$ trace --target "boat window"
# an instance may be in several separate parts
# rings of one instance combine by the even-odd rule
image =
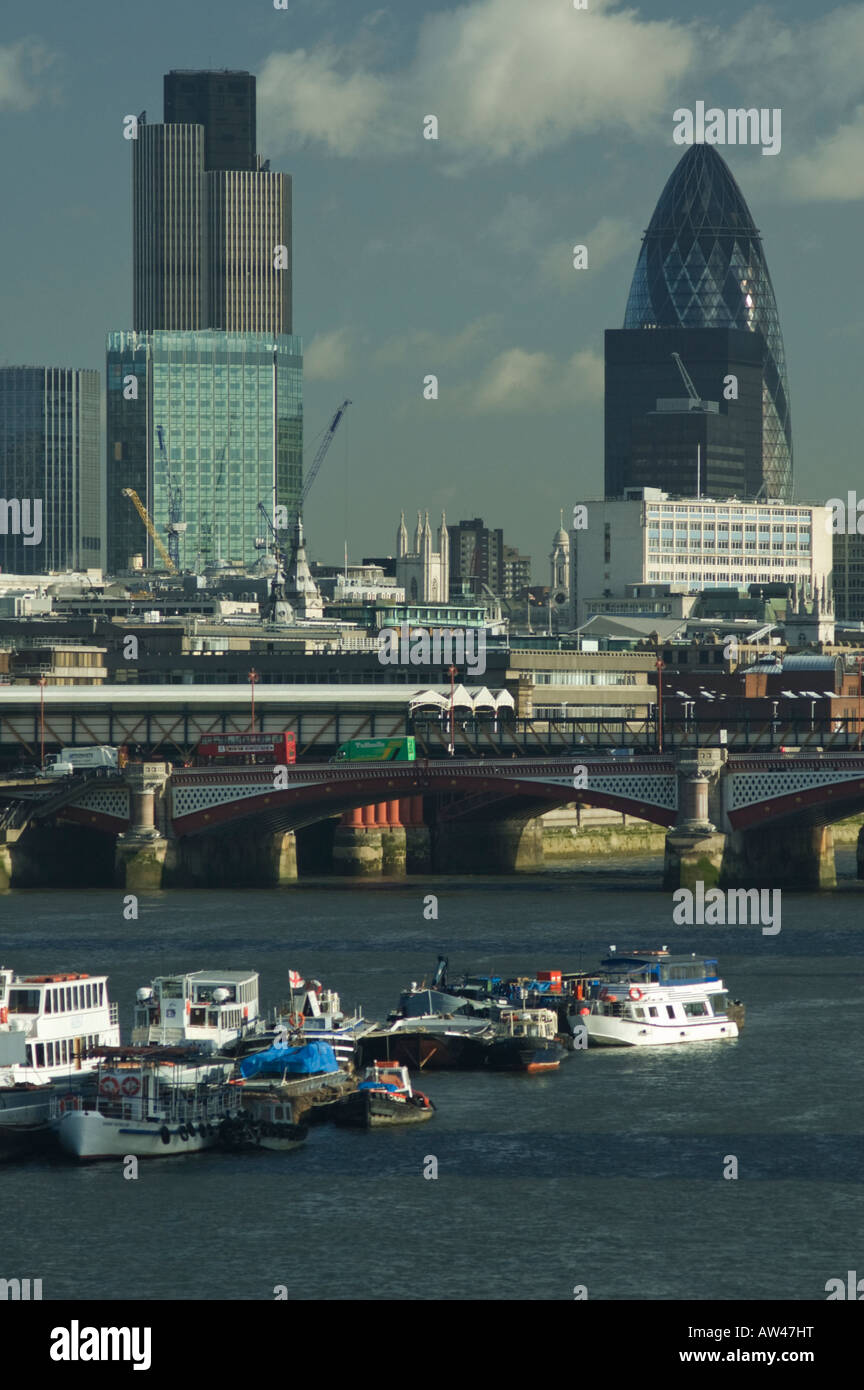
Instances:
[[[644,1009],[638,1006],[635,1010],[636,1017],[640,1019],[644,1019],[645,1015]]]
[[[65,997],[66,1007],[67,1011],[72,1011],[71,993],[72,995],[71,987],[67,986],[64,991]]]
[[[45,1051],[43,1043],[36,1043],[36,1067],[44,1067],[45,1063]]]
[[[727,1011],[727,1004],[728,996],[724,993],[710,995],[710,1002],[712,1011],[714,1015],[724,1015]]]
[[[649,1017],[655,1018],[658,1017],[658,1011],[657,1007],[653,1006],[649,1006]]]
[[[189,1019],[190,1026],[199,1027],[205,1026],[205,1018],[206,1010],[202,1007],[194,1007],[190,1010]]]
[[[666,1007],[667,1015],[670,1019],[675,1017],[675,1009],[673,1005],[668,1005],[667,1003]]]
[[[72,992],[73,1008],[78,1011],[79,1008],[79,986],[72,986]]]
[[[44,999],[44,1013],[48,1014],[52,1013],[52,991],[46,989]]]
[[[47,1064],[49,1066],[53,1066],[54,1062],[53,1053],[54,1049],[52,1043],[48,1041],[45,1045],[46,1050]]]
[[[101,1006],[103,1003],[103,983],[100,982],[98,986],[99,996],[99,1005]]]
[[[86,989],[86,1004],[87,1008],[92,1007],[92,989],[90,984],[87,984]]]
[[[63,1064],[68,1063],[67,1039],[61,1040],[59,1045],[60,1051],[60,1059]]]
[[[40,990],[12,989],[9,993],[8,1010],[10,1014],[38,1014],[41,994]]]
[[[687,1016],[692,1017],[699,1017],[708,1015],[708,1009],[706,1003],[701,1001],[692,1001],[684,1003],[684,1011]]]

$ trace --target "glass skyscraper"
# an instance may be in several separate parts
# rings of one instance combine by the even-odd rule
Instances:
[[[625,487],[655,485],[690,496],[696,491],[697,444],[701,455],[700,491],[711,487],[743,497],[790,498],[792,485],[792,438],[785,356],[775,297],[757,229],[735,179],[714,146],[694,144],[683,155],[666,184],[644,236],[627,303],[623,328],[606,334],[606,496],[620,496]],[[671,353],[678,352],[704,408],[695,410]]]
[[[290,518],[296,514],[302,477],[302,349],[300,339],[286,335],[236,334],[207,330],[196,332],[111,333],[108,344],[108,461],[109,569],[126,569],[133,554],[144,554],[148,565],[163,563],[123,488],[134,487],[163,541],[171,526],[177,528],[180,569],[200,569],[208,563],[252,564],[261,556],[255,542],[267,529],[257,508],[261,501],[272,518],[275,506],[284,506]]]
[[[3,493],[0,520],[0,567],[4,572],[25,574],[102,567],[102,528],[100,519],[99,374],[96,370],[21,366],[0,368],[0,489]]]

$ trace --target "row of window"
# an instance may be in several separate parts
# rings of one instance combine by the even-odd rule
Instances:
[[[797,520],[809,520],[809,509],[801,508],[748,508],[710,505],[684,505],[666,504],[662,505],[649,505],[646,510],[648,517],[668,516],[677,517],[683,514],[709,519],[715,517],[719,519],[749,519],[754,516],[761,520],[773,520],[780,517]]]
[[[598,686],[635,685],[639,682],[636,673],[610,670],[571,669],[559,671],[539,670],[518,673],[521,678],[533,678],[534,685],[575,686]]]
[[[27,1043],[30,1065],[38,1068],[71,1065],[75,1062],[74,1039],[69,1038],[50,1042]],[[81,1041],[85,1054],[100,1044],[100,1035],[83,1035]]]
[[[71,985],[45,990],[44,1014],[49,1014],[76,1011],[102,1006],[104,1001],[104,983],[93,982],[85,984]],[[42,994],[41,989],[29,989],[15,988],[10,991],[8,1011],[15,1014],[38,1014],[41,1006]]]

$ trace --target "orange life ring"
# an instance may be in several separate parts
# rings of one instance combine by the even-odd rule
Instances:
[[[643,998],[643,992],[638,988],[634,986],[629,989],[629,998],[632,1000],[639,1000]]]
[[[99,1088],[100,1094],[108,1096],[115,1096],[119,1093],[120,1087],[118,1080],[112,1075],[106,1075],[100,1081]]]
[[[123,1080],[121,1089],[124,1095],[130,1097],[138,1094],[140,1090],[140,1082],[136,1076],[130,1075]]]
[[[79,1097],[74,1093],[69,1093],[60,1099],[59,1110],[61,1114],[65,1113],[67,1109],[76,1111],[79,1107]]]

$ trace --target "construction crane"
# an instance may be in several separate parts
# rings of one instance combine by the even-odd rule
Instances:
[[[704,403],[702,399],[699,395],[684,365],[680,356],[677,352],[672,352],[671,355],[677,366],[687,391],[690,403],[689,407],[691,411],[704,411]]]
[[[164,442],[162,426],[158,426],[156,431],[159,448],[166,471],[168,498],[168,549],[174,572],[179,571],[180,562],[179,549],[180,534],[186,531],[186,523],[180,520],[182,505],[182,493],[180,485],[172,485],[170,464]]]
[[[348,407],[352,404],[352,400],[345,400],[336,411],[318,446],[297,504],[296,520],[302,519],[302,512],[305,501],[321,467],[335,435],[337,429]],[[284,560],[285,556],[281,546],[277,552],[275,546],[279,544],[275,531],[263,506],[259,502],[259,508],[263,513],[274,535],[274,550],[277,560]],[[297,543],[296,528],[291,540],[291,552],[284,567],[286,571],[291,568],[296,557]]]
[[[135,490],[131,488],[124,488],[121,493],[131,500],[146,528],[166,567],[170,573],[176,574],[178,570],[168,550],[162,541],[147,511]]]

